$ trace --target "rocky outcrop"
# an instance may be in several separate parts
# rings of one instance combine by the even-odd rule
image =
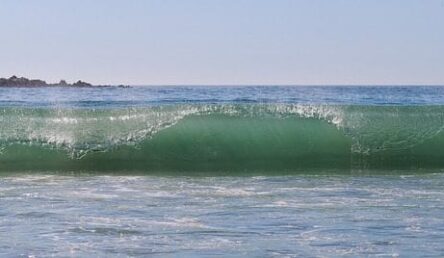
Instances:
[[[38,87],[47,86],[47,84],[45,81],[39,80],[30,80],[26,78],[22,77],[13,76],[7,79],[3,78],[0,78],[0,87]]]
[[[72,86],[77,87],[92,87],[93,85],[86,82],[84,82],[80,80],[78,81],[73,84],[72,85]]]
[[[53,84],[49,84],[43,80],[31,79],[26,78],[22,77],[13,76],[9,78],[0,78],[0,87],[95,87],[95,86],[89,83],[80,80],[72,84],[67,83],[65,80],[62,80],[58,83]]]

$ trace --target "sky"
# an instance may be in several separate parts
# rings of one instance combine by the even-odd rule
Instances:
[[[53,83],[63,78],[69,81],[81,79],[96,84],[175,85],[181,84],[192,85],[353,85],[444,84],[444,0],[93,0],[0,0],[0,78],[14,75],[43,79]]]

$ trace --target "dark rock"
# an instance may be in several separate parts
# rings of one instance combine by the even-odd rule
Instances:
[[[42,80],[38,80],[34,79],[31,80],[23,77],[18,77],[14,75],[9,78],[0,78],[0,87],[95,87],[91,84],[86,82],[84,82],[80,80],[75,83],[71,84],[67,83],[65,80],[61,80],[59,83],[53,84],[49,84],[46,82]]]
[[[84,82],[80,80],[75,83],[71,85],[73,86],[76,87],[91,87],[92,85],[88,83]]]

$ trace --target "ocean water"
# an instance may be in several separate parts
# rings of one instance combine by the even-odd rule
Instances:
[[[444,255],[444,160],[444,87],[409,86],[379,87],[346,87],[342,86],[314,87],[263,86],[251,87],[215,86],[159,86],[155,87],[107,88],[0,88],[0,256],[10,257],[83,256],[116,257],[139,256],[206,257],[210,256],[251,257],[324,257],[355,256],[394,257],[417,256],[440,257]]]

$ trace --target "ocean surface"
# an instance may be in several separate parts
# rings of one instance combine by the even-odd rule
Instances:
[[[255,86],[245,87],[223,86],[169,86],[139,87],[125,88],[112,87],[94,88],[0,88],[0,257],[84,257],[88,256],[109,257],[145,256],[192,257],[224,256],[235,257],[404,257],[415,256],[444,257],[444,87],[430,86],[357,87],[353,86]]]

